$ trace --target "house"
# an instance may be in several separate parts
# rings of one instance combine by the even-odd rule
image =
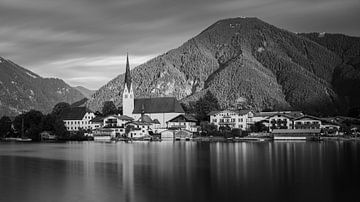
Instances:
[[[198,132],[198,129],[197,124],[198,120],[194,117],[192,115],[180,114],[167,122],[167,128],[179,129],[183,129],[187,130],[191,132]]]
[[[161,132],[161,140],[166,141],[184,140],[191,140],[189,139],[193,138],[193,132],[185,129],[176,129],[172,128]]]
[[[74,107],[66,110],[61,114],[63,120],[66,127],[68,131],[73,132],[77,131],[81,129],[86,130],[90,130],[95,129],[95,125],[90,122],[94,117],[95,119],[95,114],[85,107]]]
[[[105,117],[100,116],[96,116],[96,117],[90,120],[90,124],[92,125],[93,129],[95,129],[99,128],[103,126],[103,121]]]
[[[109,140],[113,139],[117,137],[120,137],[125,135],[126,131],[125,132],[126,123],[133,121],[133,118],[123,115],[109,115],[109,116],[102,118],[102,127],[100,128],[96,128],[93,135],[95,141],[102,140]]]
[[[298,111],[272,111],[270,112],[255,112],[253,117],[252,120],[253,123],[262,122],[265,126],[269,127],[269,117],[270,117],[277,114],[287,114],[291,116],[295,116],[297,117],[305,115],[302,112]]]
[[[214,111],[209,113],[210,119],[210,123],[211,123],[217,126],[218,128],[224,126],[228,126],[231,128],[236,128],[244,130],[248,130],[253,121],[252,122],[253,114],[251,110],[240,110],[226,109],[228,110]]]
[[[171,129],[167,129],[169,130],[165,130],[160,133],[161,139],[163,141],[174,141],[175,139],[175,130]]]
[[[52,132],[46,131],[44,131],[40,133],[40,138],[42,141],[49,140],[56,140],[56,136],[51,133]]]
[[[307,115],[305,115],[294,119],[293,122],[294,129],[320,129],[322,124],[322,120],[320,118],[313,116]]]
[[[294,125],[293,120],[297,118],[302,117],[303,115],[299,113],[277,113],[273,115],[268,117],[269,123],[269,131],[271,132],[272,130],[279,129],[293,129]]]
[[[149,116],[152,120],[156,120],[160,123],[159,128],[166,128],[166,122],[172,119],[181,114],[185,113],[182,107],[176,98],[172,97],[165,97],[143,98],[135,98],[130,70],[129,61],[128,56],[127,56],[125,77],[123,93],[122,92],[123,114],[133,118],[136,120],[140,118],[143,113]]]

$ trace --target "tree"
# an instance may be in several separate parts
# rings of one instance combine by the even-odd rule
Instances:
[[[256,122],[256,123],[250,126],[250,130],[253,132],[266,132],[268,131],[268,127],[266,127],[263,123],[259,122]]]
[[[53,109],[51,114],[54,115],[58,117],[60,117],[63,112],[71,108],[70,104],[69,104],[65,102],[61,102],[57,104],[56,104]]]
[[[200,121],[200,125],[202,133],[202,134],[207,135],[216,135],[218,134],[217,127],[217,126],[212,123],[211,124],[207,121],[202,121],[201,123]]]
[[[10,118],[6,116],[3,116],[0,120],[0,138],[7,136],[11,131],[11,128],[12,122]]]
[[[68,134],[68,132],[63,121],[54,115],[53,114],[49,114],[44,117],[42,126],[43,126],[42,130],[45,131],[50,131],[59,138],[63,138],[67,136]]]
[[[102,112],[103,115],[106,116],[114,114],[117,114],[118,112],[118,111],[115,105],[112,101],[105,101],[103,105]]]
[[[32,110],[30,110],[30,111],[24,114],[18,115],[15,119],[13,123],[18,136],[22,136],[23,135],[36,141],[40,140],[40,135],[39,135],[43,130],[43,124],[42,126],[44,116],[43,115],[40,111]]]
[[[187,105],[182,105],[186,112],[191,114],[195,114],[195,117],[200,121],[209,121],[209,118],[208,113],[210,113],[212,111],[219,110],[220,108],[220,106],[216,97],[209,91],[207,91],[207,93],[201,98],[198,101],[194,102],[190,102],[187,107]]]

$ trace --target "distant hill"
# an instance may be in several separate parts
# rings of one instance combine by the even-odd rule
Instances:
[[[0,57],[0,117],[4,115],[14,116],[28,110],[33,109],[39,110],[43,112],[50,112],[55,104],[59,102],[66,102],[71,103],[79,100],[85,97],[77,90],[74,89],[64,82],[63,80],[54,78],[43,78],[36,74],[20,66],[9,60]]]
[[[89,98],[97,91],[95,90],[90,90],[84,87],[80,86],[73,87],[76,89],[81,93],[85,96],[83,97]]]
[[[338,88],[342,86],[356,85],[357,80],[347,76],[338,75],[339,71],[344,73],[344,58],[335,50],[306,35],[300,35],[281,29],[255,18],[232,18],[218,21],[181,46],[155,58],[133,69],[132,73],[136,97],[163,96],[175,96],[186,104],[201,98],[208,90],[216,97],[223,108],[246,101],[249,107],[256,110],[271,109],[275,110],[284,109],[293,109],[319,115],[345,113],[349,107],[349,103],[344,101],[343,96]],[[105,100],[113,100],[117,106],[121,105],[121,95],[123,87],[124,74],[118,76],[97,91],[87,104],[92,110],[99,110]],[[354,95],[349,93],[349,100],[353,99]]]
[[[71,104],[71,107],[85,107],[88,100],[88,98],[84,98]]]

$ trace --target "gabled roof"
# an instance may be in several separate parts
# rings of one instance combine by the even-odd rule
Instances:
[[[113,117],[118,119],[121,120],[131,121],[134,120],[133,118],[125,115],[110,115],[106,117],[104,117],[104,119],[109,117]]]
[[[90,122],[95,123],[102,123],[104,119],[104,117],[100,116],[96,116],[96,117],[90,120]]]
[[[279,114],[289,114],[291,116],[296,116],[294,117],[302,116],[303,114],[302,112],[298,111],[273,111],[269,112],[258,112],[254,113],[254,117],[268,117]]]
[[[323,120],[319,118],[314,116],[309,115],[305,115],[300,117],[294,119],[294,120],[298,120],[305,119],[305,118],[310,119],[322,121]]]
[[[134,102],[134,109],[133,114],[141,114],[143,110],[144,112],[145,113],[185,113],[182,107],[175,97],[158,97],[156,98],[145,98],[135,99]]]
[[[270,118],[276,116],[282,116],[286,117],[290,119],[296,119],[300,117],[305,116],[301,113],[297,113],[298,112],[294,113],[277,113],[272,115],[267,118]]]
[[[85,107],[75,107],[65,110],[61,115],[62,119],[65,120],[82,120],[86,113],[91,111]]]
[[[209,113],[208,112],[208,116],[216,115],[216,114],[226,111],[237,113],[239,115],[244,115],[252,111],[250,110],[238,110],[228,109],[224,109],[226,110],[221,110],[213,111]]]
[[[153,120],[147,115],[142,115],[138,120],[138,122],[153,123]]]
[[[158,119],[154,119],[152,123],[156,124],[160,124],[159,120]]]
[[[181,114],[168,121],[166,122],[197,122],[198,120],[196,118],[191,115],[187,114]]]

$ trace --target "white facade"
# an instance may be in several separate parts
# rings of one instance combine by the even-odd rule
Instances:
[[[131,83],[130,88],[131,89],[128,89],[126,84],[124,87],[123,96],[122,100],[123,102],[123,115],[129,116],[135,118],[135,119],[137,118],[133,117],[134,103],[134,93],[133,88]]]
[[[133,139],[149,137],[150,136],[149,131],[152,131],[150,126],[152,125],[148,124],[144,124],[135,122],[131,122],[126,125],[130,125],[134,127],[133,128],[127,135],[128,138],[132,138]]]
[[[157,119],[160,123],[157,127],[160,128],[167,128],[167,121],[168,121],[184,113],[146,113],[146,115],[147,115],[153,120]],[[136,121],[137,120],[141,117],[141,114],[133,114],[132,118],[133,117]]]
[[[228,126],[232,128],[236,128],[244,130],[248,130],[250,126],[253,122],[252,120],[253,114],[252,112],[248,110],[244,111],[240,110],[241,111],[231,110],[224,110],[211,114],[210,117],[210,123],[214,123],[217,127],[224,126]]]
[[[92,120],[95,116],[95,114],[91,112],[86,112],[82,119],[78,120],[64,120],[65,127],[66,127],[68,131],[77,131],[80,129],[85,129],[83,130],[91,129],[91,130],[96,128],[96,124],[97,126],[98,124],[91,123],[90,120]]]
[[[270,117],[269,118],[269,131],[271,131],[275,129],[292,129],[293,127],[293,123],[292,119],[287,116],[280,114],[276,114],[278,115],[274,115]]]

